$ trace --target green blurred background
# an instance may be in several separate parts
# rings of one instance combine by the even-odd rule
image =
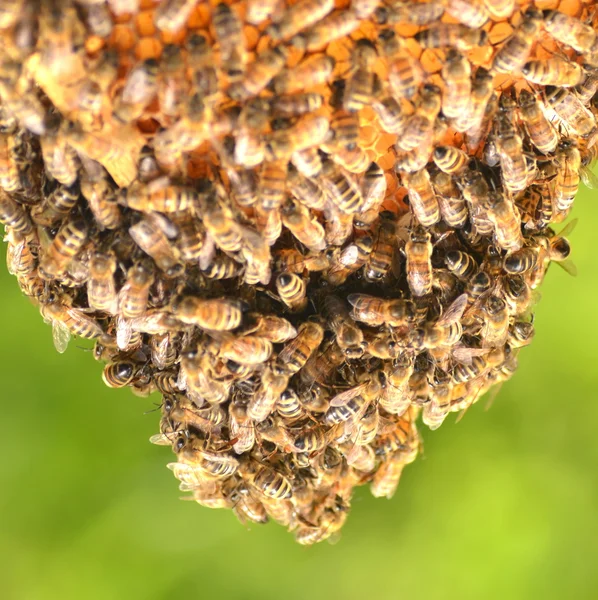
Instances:
[[[214,511],[180,499],[176,481],[164,465],[173,458],[169,449],[150,445],[147,440],[158,428],[158,412],[146,414],[153,401],[136,397],[126,390],[110,390],[100,382],[100,365],[74,342],[63,356],[54,351],[50,330],[2,266],[0,307],[2,402],[0,442],[0,553],[2,597],[12,600],[61,599],[157,599],[178,597],[269,598],[424,599],[447,598],[474,599],[595,598],[598,587],[598,308],[598,270],[594,258],[598,242],[598,205],[592,192],[584,189],[573,212],[581,221],[571,237],[579,276],[573,279],[557,267],[551,267],[536,315],[537,336],[531,347],[522,351],[520,372],[502,390],[488,413],[483,399],[457,425],[453,416],[436,432],[423,431],[426,453],[407,468],[394,500],[374,500],[367,489],[359,490],[339,544],[304,548],[277,525],[242,527],[230,511]]]

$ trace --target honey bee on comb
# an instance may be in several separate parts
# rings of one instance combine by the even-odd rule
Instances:
[[[553,261],[575,275],[567,238],[576,220],[557,232],[551,226],[568,218],[581,182],[595,185],[588,167],[598,154],[598,47],[596,2],[545,3],[525,0],[435,1],[229,0],[208,5],[194,0],[92,0],[58,3],[17,0],[0,6],[0,220],[6,228],[7,267],[50,325],[56,350],[64,352],[72,336],[95,340],[94,358],[105,364],[101,377],[110,388],[128,387],[142,398],[156,389],[162,396],[160,430],[151,441],[171,447],[177,458],[168,465],[191,499],[206,507],[231,509],[242,523],[273,520],[292,531],[299,544],[336,538],[348,516],[354,487],[368,483],[374,497],[393,497],[404,467],[414,461],[420,449],[419,423],[436,430],[452,412],[462,412],[516,371],[518,351],[532,342],[534,294]],[[495,32],[508,25],[506,38]]]

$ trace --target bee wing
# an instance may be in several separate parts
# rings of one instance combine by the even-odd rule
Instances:
[[[149,438],[150,443],[157,445],[168,446],[172,446],[172,439],[169,438],[167,434],[161,433],[153,435]]]
[[[574,277],[578,276],[578,271],[576,266],[572,260],[564,260],[566,261],[561,261],[555,262],[570,275]]]
[[[571,233],[576,227],[578,223],[579,219],[575,218],[565,225],[564,227],[558,234],[559,237],[565,237]]]
[[[25,239],[22,239],[18,244],[8,246],[9,250],[7,252],[7,267],[10,274],[14,275],[18,272],[21,261],[21,257],[25,246]]]
[[[588,188],[593,189],[598,189],[598,176],[592,170],[587,167],[581,167],[580,172],[581,180]]]
[[[359,255],[359,249],[355,244],[351,244],[343,249],[340,255],[339,259],[339,263],[345,266],[350,266],[354,264],[357,260]]]
[[[446,310],[437,322],[437,325],[443,326],[447,326],[460,320],[467,306],[468,298],[468,294],[462,294],[456,298]]]
[[[368,384],[364,383],[350,389],[340,393],[333,397],[330,402],[330,406],[338,407],[344,405],[352,399],[361,394],[362,391],[364,391]]]
[[[207,231],[206,233],[203,246],[200,252],[199,259],[199,265],[201,270],[207,270],[212,263],[215,255],[216,249],[216,245],[214,240],[210,234]]]
[[[461,346],[454,348],[452,355],[455,360],[462,363],[467,365],[471,364],[472,358],[478,356],[482,356],[488,353],[491,350],[488,348],[472,348]]]
[[[52,332],[53,342],[56,349],[59,353],[64,353],[68,346],[69,342],[71,338],[71,333],[69,329],[62,322],[58,320],[52,320]]]
[[[132,336],[133,330],[131,321],[119,315],[116,320],[116,337],[117,345],[120,350],[125,350],[129,345]]]

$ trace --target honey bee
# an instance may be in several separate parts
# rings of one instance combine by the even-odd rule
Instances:
[[[412,359],[407,355],[401,355],[393,365],[385,365],[382,389],[379,401],[379,405],[389,414],[400,415],[404,414],[409,407],[411,402],[411,396],[409,392],[408,385],[414,369],[414,364]]]
[[[15,233],[26,235],[30,234],[33,230],[33,225],[27,213],[20,204],[15,201],[7,194],[0,189],[0,222],[12,228]],[[76,248],[75,253],[79,250]]]
[[[267,87],[271,80],[279,74],[285,66],[286,61],[288,56],[288,52],[284,46],[278,46],[259,53],[256,58],[248,67],[242,80],[232,85],[228,91],[228,95],[232,98],[238,101],[242,101],[252,96],[256,96]]]
[[[228,408],[229,416],[229,425],[231,432],[231,436],[236,439],[233,448],[237,454],[241,454],[252,449],[255,443],[256,437],[254,424],[248,414],[248,404],[239,400],[240,399],[234,397]]]
[[[375,282],[383,280],[389,272],[393,264],[396,241],[396,224],[393,216],[383,214],[377,229],[376,236],[372,250],[369,254],[369,258],[365,274],[366,280]]]
[[[524,122],[526,130],[532,143],[541,153],[546,154],[554,152],[558,143],[558,137],[555,129],[546,118],[538,101],[535,95],[524,89],[519,93],[519,105],[521,118]]]
[[[215,453],[206,451],[202,446],[199,439],[193,438],[186,438],[181,438],[184,442],[182,448],[178,448],[177,457],[180,462],[201,471],[204,478],[226,479],[235,473],[239,467],[239,461],[234,457],[222,452]]]
[[[494,104],[491,99],[496,98],[494,91],[493,77],[487,70],[482,67],[478,67],[472,82],[469,109],[454,120],[453,124],[457,131],[467,132],[467,148],[473,148],[477,147],[482,137],[487,132],[487,128],[494,109]]]
[[[55,179],[60,183],[68,187],[73,185],[77,179],[78,163],[78,159],[74,150],[67,144],[65,139],[59,130],[48,132],[40,138],[40,142],[45,169],[49,175]]]
[[[460,23],[442,23],[435,23],[423,30],[415,34],[414,39],[424,48],[453,48],[461,52],[465,52],[479,46],[484,46],[487,42],[487,33],[482,29],[472,29]]]
[[[21,182],[19,166],[15,158],[15,138],[11,135],[0,135],[0,184],[5,192],[15,192],[21,188]]]
[[[292,388],[287,388],[280,396],[276,405],[276,410],[278,414],[286,423],[292,424],[303,420],[307,417],[307,413],[300,402],[297,394]]]
[[[363,354],[364,342],[363,333],[359,327],[354,323],[344,302],[336,296],[326,296],[323,302],[323,313],[327,320],[328,325],[335,335],[336,341],[339,347],[349,359],[359,358]]]
[[[376,75],[372,70],[373,64],[377,57],[377,51],[375,45],[364,37],[356,42],[352,52],[352,57],[353,71],[347,80],[344,92],[343,103],[344,108],[349,111],[356,111],[369,105],[374,95],[374,90],[376,82]]]
[[[528,166],[523,151],[523,143],[522,139],[513,123],[504,115],[499,115],[496,121],[495,142],[500,162],[504,184],[507,189],[512,192],[520,192],[527,186],[528,178]]]
[[[216,380],[212,375],[211,365],[208,358],[195,349],[182,351],[181,355],[180,368],[177,384],[181,389],[186,390],[187,395],[193,402],[199,406],[207,402],[211,405],[216,405],[221,404],[227,401],[232,383],[231,381]]]
[[[468,296],[470,305],[489,292],[492,287],[492,280],[486,271],[481,270],[466,283],[466,292]]]
[[[187,296],[177,301],[173,307],[173,312],[176,318],[185,323],[190,325],[194,325],[208,331],[229,331],[238,328],[242,321],[242,310],[240,302],[232,299],[224,298],[207,299],[191,296]]]
[[[113,116],[123,123],[129,123],[141,116],[149,103],[157,93],[159,64],[156,59],[147,59],[133,69],[126,78],[124,85],[119,96],[116,97],[113,110]]]
[[[441,106],[441,95],[440,90],[436,85],[426,84],[420,95],[420,101],[416,111],[406,122],[405,129],[397,140],[396,145],[397,150],[406,152],[418,150],[411,156],[416,156],[421,152],[423,164],[418,166],[416,161],[414,165],[413,159],[407,162],[408,168],[404,168],[404,163],[400,158],[397,162],[396,169],[403,169],[412,172],[418,171],[424,167],[432,151],[434,139],[435,120],[439,113]]]
[[[315,181],[305,176],[294,168],[289,168],[287,179],[287,188],[289,193],[297,200],[309,209],[320,210],[324,209],[327,199],[325,193]]]
[[[580,101],[585,105],[589,104],[592,99],[598,90],[598,72],[595,67],[593,68],[588,65],[584,65],[583,77],[579,84],[575,86],[575,92]]]
[[[469,156],[464,151],[452,146],[439,146],[434,149],[433,156],[433,160],[440,170],[447,174],[459,174],[466,166],[469,160]]]
[[[377,116],[384,130],[390,133],[402,133],[408,120],[408,116],[404,113],[400,103],[394,96],[382,90],[374,99],[371,105]]]
[[[540,85],[554,85],[564,87],[571,87],[576,86],[582,81],[583,73],[581,66],[563,58],[555,56],[549,59],[528,61],[521,69],[522,74],[527,80]]]
[[[202,270],[206,277],[216,280],[231,279],[240,273],[240,264],[228,256],[224,255],[220,255],[215,257],[207,269]]]
[[[472,3],[467,0],[445,0],[444,5],[445,12],[463,24],[473,29],[480,28],[489,20],[489,14],[484,4],[476,3]]]
[[[184,26],[196,4],[196,0],[166,0],[160,4],[155,13],[154,20],[156,27],[162,31],[168,32],[173,34],[178,32]]]
[[[511,252],[519,250],[523,244],[523,237],[521,233],[521,220],[517,210],[509,199],[500,193],[492,192],[487,197],[487,215],[494,225],[494,229],[495,239],[498,246],[506,250]]]
[[[531,322],[521,321],[516,321],[509,326],[508,339],[509,346],[514,349],[529,345],[533,339],[535,332],[533,324]]]
[[[301,277],[293,273],[282,273],[277,276],[276,281],[276,285],[277,291],[281,300],[292,312],[301,312],[306,308],[308,300],[306,293],[306,283]]]
[[[437,195],[440,212],[445,223],[451,227],[462,228],[467,222],[469,215],[469,211],[466,203],[454,182],[451,176],[442,172],[438,172],[433,178],[433,185]]]
[[[310,212],[308,208],[292,201],[287,201],[281,211],[283,225],[307,248],[312,251],[317,252],[322,250],[326,247],[325,234],[324,228],[314,216]]]
[[[370,490],[373,496],[378,498],[383,497],[391,499],[396,491],[405,464],[402,458],[401,453],[399,450],[396,454],[386,458],[379,467],[376,472],[370,486]]]
[[[215,7],[212,18],[212,24],[214,29],[215,37],[219,44],[220,48],[220,61],[223,71],[227,74],[231,81],[235,81],[244,76],[246,56],[244,45],[244,39],[242,22],[233,9],[228,5],[222,2]]]
[[[268,514],[263,503],[253,497],[245,485],[240,485],[230,496],[230,500],[234,503],[232,509],[240,522],[245,524],[247,520],[256,523],[263,524],[268,522]]]
[[[431,234],[422,227],[417,227],[411,231],[410,237],[405,246],[407,279],[409,287],[414,296],[424,296],[431,293],[432,289],[433,274],[431,261],[432,251]]]
[[[296,93],[326,83],[332,74],[335,64],[335,60],[330,56],[323,54],[310,54],[296,66],[292,68],[286,68],[272,80],[271,86],[275,94],[279,95]]]
[[[440,219],[440,210],[428,171],[425,168],[413,173],[402,173],[401,178],[408,191],[410,208],[420,224],[424,227],[430,227],[437,223]]]
[[[265,211],[258,207],[256,210],[256,225],[258,230],[268,245],[270,246],[274,245],[280,236],[282,231],[282,221],[280,211],[276,210]]]
[[[178,346],[176,337],[173,333],[165,332],[167,333],[157,334],[152,337],[149,344],[151,351],[152,363],[160,370],[171,368],[177,361],[178,357]],[[167,375],[163,380],[165,383],[168,379]],[[165,393],[173,393],[171,392],[162,392]]]
[[[415,314],[413,303],[407,300],[399,299],[391,300],[368,295],[355,293],[347,295],[347,299],[353,308],[351,315],[353,319],[364,323],[369,326],[375,327],[383,325],[388,325],[392,327],[399,327],[408,324],[414,320]]]
[[[283,365],[289,374],[294,374],[301,370],[309,358],[319,348],[324,336],[324,331],[321,325],[311,321],[307,321],[299,327],[297,336],[286,344],[279,354],[278,359],[279,364]]]
[[[470,281],[478,271],[478,263],[471,255],[462,251],[452,250],[445,254],[445,263],[449,271],[455,275],[460,279],[466,281]]]
[[[503,293],[503,297],[511,314],[524,314],[531,305],[534,299],[531,290],[524,277],[520,275],[505,276],[502,281]]]
[[[272,344],[269,340],[256,336],[248,335],[241,337],[234,337],[223,342],[219,352],[220,357],[236,362],[242,365],[258,365],[266,361],[270,358],[273,349]]]
[[[249,403],[247,413],[252,420],[259,423],[264,421],[275,409],[276,405],[279,400],[281,395],[285,390],[288,384],[288,377],[281,369],[268,366],[262,374],[260,385]]]
[[[490,295],[486,301],[483,308],[484,322],[480,334],[484,348],[489,348],[498,347],[504,344],[508,333],[509,321],[509,312],[505,301],[501,297],[494,295]]]
[[[534,43],[540,31],[542,24],[542,13],[532,6],[525,10],[522,21],[511,36],[494,55],[491,70],[492,73],[513,73],[521,70],[529,57]]]
[[[397,101],[403,98],[410,99],[415,95],[423,81],[424,74],[420,64],[409,53],[402,40],[392,28],[384,28],[378,35],[377,41],[382,55],[387,58],[389,65],[388,81],[390,90],[393,96]]]
[[[39,264],[40,275],[45,278],[53,278],[62,274],[80,251],[87,240],[89,231],[85,222],[81,219],[72,219],[64,223],[47,249]]]
[[[119,302],[119,310],[124,318],[134,318],[142,316],[145,312],[147,308],[149,295],[149,290],[154,281],[155,276],[150,262],[139,261],[128,270],[126,280],[119,293],[118,304]]]
[[[543,27],[557,41],[572,48],[576,51],[582,54],[589,52],[592,48],[596,39],[596,33],[591,25],[583,23],[578,19],[555,10],[544,11]]]
[[[280,208],[285,198],[286,182],[286,168],[279,162],[269,162],[263,164],[260,176],[260,180],[258,188],[258,197],[262,209],[266,211],[276,210]]]
[[[321,181],[323,187],[332,203],[344,214],[351,215],[361,211],[364,203],[364,199],[357,183],[330,160],[323,161],[323,167]]]
[[[450,411],[451,405],[453,388],[450,376],[443,371],[440,371],[441,375],[435,374],[434,381],[434,385],[431,389],[430,394],[430,402],[425,405],[422,412],[422,421],[432,430],[438,429],[442,424]],[[436,369],[437,374],[440,369]]]
[[[245,20],[253,25],[257,25],[270,18],[274,22],[278,22],[283,13],[282,10],[282,3],[278,0],[248,0],[247,7],[247,11],[245,16]]]
[[[226,213],[223,209],[216,205],[212,205],[203,213],[203,223],[207,231],[217,246],[223,251],[229,253],[233,253],[239,251],[243,246],[243,237],[241,229],[238,223]]]
[[[290,499],[293,495],[293,490],[291,482],[281,473],[273,468],[262,464],[252,459],[247,459],[240,464],[240,475],[258,491],[266,497],[278,500],[283,500]]]
[[[128,188],[126,195],[126,205],[130,208],[143,212],[151,212],[155,211],[165,213],[182,212],[195,208],[197,200],[197,195],[192,189],[174,185],[170,185],[168,178],[163,178],[155,180],[144,187],[135,183]]]
[[[67,297],[59,297],[52,293],[46,299],[45,304],[41,307],[40,311],[45,321],[51,323],[52,327],[52,335],[55,348],[60,353],[66,352],[71,335],[76,335],[86,339],[95,339],[102,338],[105,334],[97,321],[91,317],[87,316],[82,310],[71,306]]]
[[[107,386],[113,388],[120,388],[129,385],[135,377],[137,369],[135,363],[125,360],[106,365],[102,374],[102,379]]]
[[[404,22],[419,26],[423,26],[439,20],[444,12],[444,6],[439,2],[430,2],[412,5],[406,2],[394,1],[391,4],[378,6],[375,11],[375,17],[377,22],[381,24],[392,23],[390,24]]]
[[[188,218],[174,219],[178,228],[177,247],[183,260],[188,263],[193,263],[199,260],[204,248],[205,232],[198,227],[194,220]]]
[[[334,0],[323,0],[321,3],[314,0],[303,0],[289,7],[285,10],[281,19],[277,22],[270,25],[267,29],[267,33],[276,41],[288,40],[296,34],[320,21],[329,13],[334,9]]]
[[[308,53],[320,49],[337,40],[349,35],[359,27],[360,21],[355,11],[350,8],[342,10],[334,11],[308,29],[307,31],[292,39],[290,42]]]
[[[315,112],[323,105],[324,99],[322,95],[314,92],[308,92],[289,95],[277,96],[269,99],[271,112],[275,115],[281,117],[292,117]]]
[[[565,88],[553,86],[546,86],[544,92],[547,105],[555,114],[568,131],[569,129],[577,135],[582,136],[588,135],[596,126],[596,122],[593,115],[581,102],[574,93]]]
[[[462,335],[462,327],[460,321],[468,304],[468,298],[467,294],[462,294],[458,296],[435,322],[427,322],[424,327],[414,332],[415,346],[418,350],[432,350],[444,347],[451,347],[458,343]]]
[[[562,212],[566,214],[571,207],[579,189],[580,179],[581,157],[579,150],[575,144],[566,141],[561,144],[554,159],[559,168],[555,180],[553,206],[555,210]]]
[[[79,182],[80,184],[81,194],[86,200],[99,226],[106,229],[115,229],[119,227],[122,221],[122,216],[119,208],[117,204],[115,193],[103,171],[97,176],[83,173],[80,178]],[[78,191],[75,187],[71,194],[71,202],[75,203],[79,197]]]
[[[116,314],[118,303],[116,287],[114,276],[117,266],[116,257],[112,254],[107,254],[100,252],[96,252],[91,255],[89,265],[90,277],[87,288],[89,306],[98,310]]]
[[[301,431],[293,438],[293,445],[294,449],[300,452],[311,453],[321,451],[326,447],[330,440],[330,432],[320,425],[315,425],[309,428],[299,430]]]
[[[325,225],[326,235],[326,241],[329,247],[335,247],[342,246],[349,238],[353,232],[354,220],[354,215],[344,213],[329,201],[324,213],[326,221]],[[335,250],[330,251],[334,253]]]
[[[454,49],[450,49],[447,53],[445,62],[442,68],[441,75],[446,85],[442,97],[442,110],[444,115],[449,118],[455,118],[459,117],[463,109],[470,102],[471,92],[471,65],[468,59]]]
[[[129,233],[131,237],[140,248],[154,260],[159,269],[163,271],[168,275],[175,275],[180,273],[182,266],[179,262],[179,253],[177,248],[171,244],[164,232],[158,227],[148,221],[144,219],[129,228]]]
[[[356,423],[360,421],[371,402],[376,398],[380,391],[380,384],[374,377],[369,381],[355,386],[338,394],[331,399],[329,407],[324,416],[324,420],[327,425],[332,426],[351,420]]]
[[[312,354],[301,371],[300,377],[302,383],[306,386],[312,386],[316,383],[320,384],[324,384],[335,370],[343,364],[345,360],[345,355],[335,339],[323,346],[321,350]]]

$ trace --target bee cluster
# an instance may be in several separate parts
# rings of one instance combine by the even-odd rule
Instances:
[[[311,544],[337,533],[346,519],[354,486],[370,482],[373,495],[391,498],[404,466],[415,459],[420,445],[415,419],[435,430],[450,412],[462,411],[516,370],[518,350],[532,341],[534,293],[552,260],[568,266],[569,243],[548,226],[567,217],[585,170],[596,154],[598,55],[594,2],[546,2],[443,0],[428,2],[361,0],[249,0],[232,4],[177,0],[7,0],[0,8],[0,220],[7,226],[8,268],[51,325],[57,350],[64,351],[72,334],[96,341],[95,358],[106,363],[102,379],[111,387],[130,386],[137,395],[162,394],[160,433],[151,441],[172,446],[177,460],[169,465],[191,498],[205,506],[231,508],[242,521],[276,521],[293,530],[299,543]]]

